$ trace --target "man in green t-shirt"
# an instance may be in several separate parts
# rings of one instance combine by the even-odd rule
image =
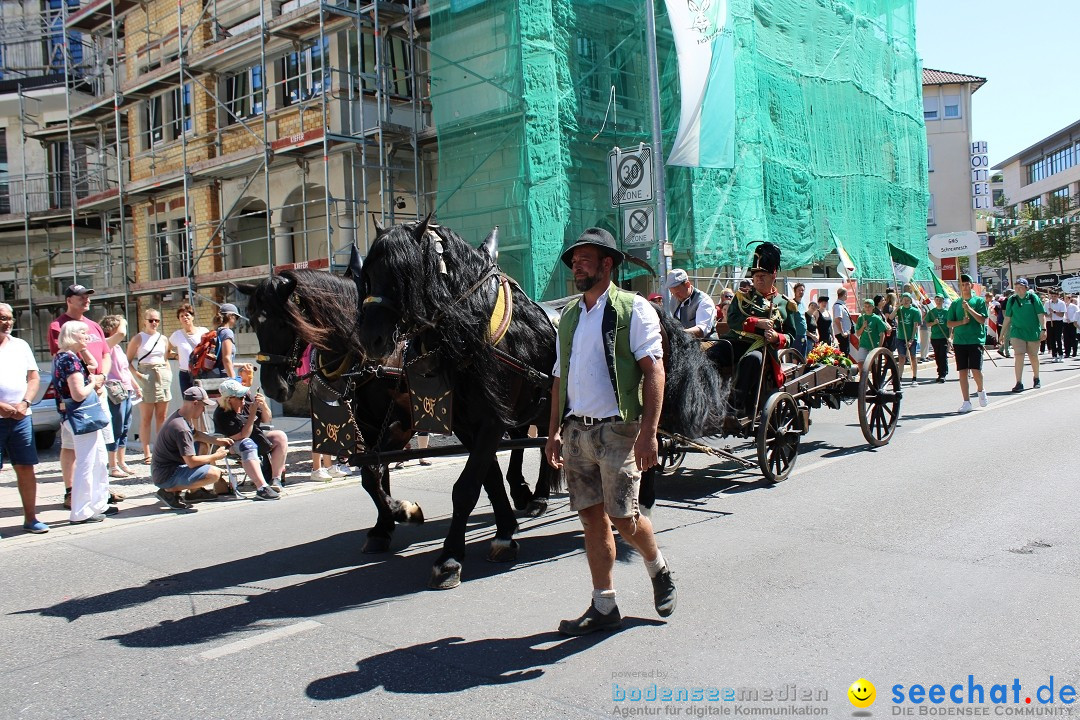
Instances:
[[[896,313],[897,329],[894,343],[895,349],[899,357],[899,372],[902,379],[905,364],[910,361],[912,365],[912,385],[917,384],[917,376],[918,364],[915,359],[919,325],[922,321],[922,314],[913,304],[914,298],[910,292],[904,292],[901,297],[900,306]]]
[[[960,276],[961,297],[951,304],[947,312],[947,326],[953,330],[953,349],[960,380],[960,387],[963,398],[963,403],[958,412],[965,413],[972,410],[969,393],[968,380],[968,370],[975,379],[980,407],[984,407],[989,403],[983,387],[982,358],[983,345],[986,339],[986,326],[988,311],[985,300],[972,294],[973,284],[971,276],[965,273]]]
[[[1033,387],[1040,388],[1039,369],[1039,353],[1040,341],[1045,341],[1047,334],[1045,328],[1045,309],[1041,300],[1034,291],[1029,291],[1029,282],[1025,277],[1016,281],[1016,292],[1006,303],[1002,335],[1010,339],[1015,352],[1014,369],[1016,384],[1012,391],[1020,393],[1023,389],[1022,377],[1025,353],[1030,359],[1033,378]]]
[[[863,312],[856,320],[853,329],[854,335],[858,343],[858,348],[854,350],[853,357],[860,365],[872,350],[881,346],[888,327],[882,317],[874,313],[875,304],[872,299],[868,298],[863,300]]]
[[[947,325],[947,311],[944,307],[944,296],[939,293],[934,296],[934,306],[928,310],[925,317],[927,325],[930,329],[930,343],[933,348],[937,371],[937,383],[944,383],[948,372],[948,366],[947,359],[948,355],[949,329]]]

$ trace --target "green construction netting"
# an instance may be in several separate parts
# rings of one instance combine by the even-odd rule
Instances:
[[[843,242],[863,278],[888,278],[891,274],[886,241],[905,249],[928,267],[925,224],[927,201],[926,146],[921,97],[921,70],[914,43],[914,0],[729,0],[736,45],[736,160],[734,170],[666,168],[668,223],[677,265],[702,269],[745,264],[748,243],[768,239],[783,247],[785,267],[794,268],[825,259],[834,249],[830,228]],[[495,225],[501,226],[501,265],[535,297],[561,296],[568,290],[566,273],[557,259],[563,245],[594,224],[621,236],[621,215],[609,205],[608,151],[650,142],[651,130],[643,0],[433,0],[430,64],[432,103],[439,144],[437,218],[476,243]],[[679,124],[678,67],[663,2],[656,2],[664,140],[668,147]]]

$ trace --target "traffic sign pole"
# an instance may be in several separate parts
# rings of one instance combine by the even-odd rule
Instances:
[[[655,240],[654,247],[657,259],[658,283],[661,293],[667,301],[669,294],[664,281],[668,271],[669,262],[663,251],[668,239],[666,207],[665,172],[661,122],[654,0],[645,0],[646,10],[646,39],[651,97],[652,145],[653,144],[655,196],[656,213],[653,220],[655,228]]]

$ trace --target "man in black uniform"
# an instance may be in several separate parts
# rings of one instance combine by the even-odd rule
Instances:
[[[718,342],[714,350],[722,368],[735,368],[735,411],[739,418],[757,413],[757,395],[767,346],[779,349],[792,346],[795,332],[791,315],[798,311],[795,303],[778,292],[775,286],[775,278],[780,267],[781,249],[769,242],[762,242],[755,250],[751,269],[752,288],[746,292],[740,290],[728,308],[727,317],[729,330]],[[773,373],[779,373],[779,364],[771,363]],[[777,376],[777,384],[781,384],[782,376]]]

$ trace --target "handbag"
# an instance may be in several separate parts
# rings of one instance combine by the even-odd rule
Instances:
[[[78,435],[88,434],[102,429],[110,424],[111,420],[100,402],[97,392],[91,391],[88,397],[76,405],[70,406],[65,402],[66,409],[65,414],[73,434]]]
[[[116,380],[108,380],[105,384],[106,392],[109,400],[112,404],[119,405],[123,403],[129,396],[129,391],[125,389],[120,381]]]

